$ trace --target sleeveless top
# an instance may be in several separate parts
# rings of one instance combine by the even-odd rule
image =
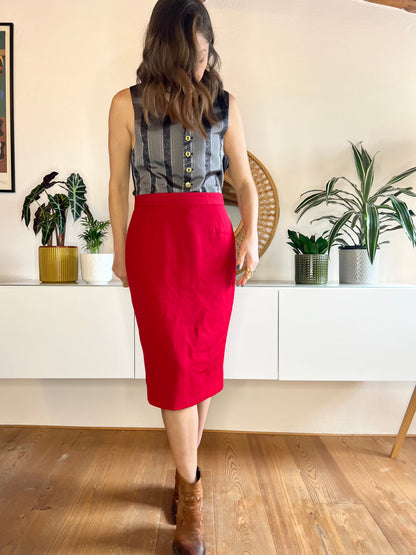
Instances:
[[[224,174],[228,161],[224,154],[223,144],[224,136],[228,126],[229,102],[229,94],[225,91],[219,95],[213,105],[218,121],[211,126],[206,120],[204,124],[207,135],[206,139],[194,131],[186,130],[181,123],[172,123],[167,115],[163,120],[149,116],[150,126],[147,125],[143,113],[141,96],[137,85],[130,87],[134,110],[136,139],[134,148],[131,152],[131,165],[134,188],[133,195],[165,192],[222,192]]]

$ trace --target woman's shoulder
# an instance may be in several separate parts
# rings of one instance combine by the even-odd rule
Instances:
[[[132,96],[132,89],[135,87],[130,87],[121,90],[115,94],[112,100],[112,104],[117,106],[120,107],[125,106],[127,103],[131,104]]]

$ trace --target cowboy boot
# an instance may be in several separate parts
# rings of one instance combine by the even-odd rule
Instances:
[[[171,519],[173,524],[176,524],[177,511],[178,507],[179,497],[179,493],[178,489],[179,485],[179,476],[180,476],[177,470],[176,469],[175,480],[175,486],[172,500],[171,511]]]
[[[178,472],[178,486],[179,498],[176,522],[176,529],[173,542],[173,550],[176,555],[205,555],[206,551],[203,538],[202,499],[202,485],[199,467],[197,469],[197,479],[195,483],[188,483]]]

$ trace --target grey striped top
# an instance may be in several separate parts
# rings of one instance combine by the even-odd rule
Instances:
[[[137,85],[130,87],[135,117],[135,131],[136,139],[134,148],[131,153],[131,164],[134,187],[133,195],[164,192],[222,192],[224,173],[227,166],[227,160],[224,154],[223,141],[228,125],[229,97],[227,91],[220,95],[214,103],[214,108],[218,121],[211,126],[208,122],[204,123],[207,134],[207,140],[193,131],[186,130],[181,123],[172,123],[168,116],[162,121],[155,118],[150,118],[150,127],[146,124],[143,114],[141,97]]]

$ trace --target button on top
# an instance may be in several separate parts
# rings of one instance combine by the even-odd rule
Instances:
[[[187,169],[186,167],[186,172],[189,173],[191,173],[192,170],[189,166]]]
[[[191,152],[187,151],[185,152],[185,156],[189,158],[191,156]]]
[[[185,187],[189,189],[191,187],[191,183],[190,182],[186,182],[185,185]]]
[[[185,139],[187,142],[191,141],[191,136],[190,135],[186,135],[185,138]]]

